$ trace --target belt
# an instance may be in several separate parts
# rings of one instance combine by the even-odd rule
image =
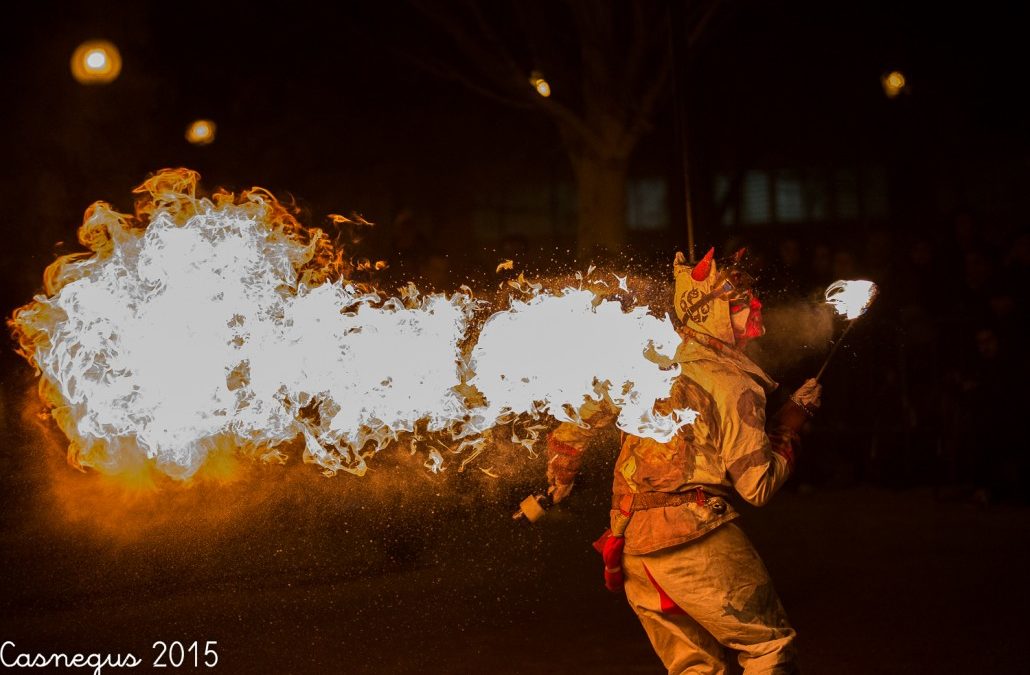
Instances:
[[[612,495],[612,509],[632,512],[657,508],[678,506],[690,503],[694,503],[700,506],[707,506],[717,513],[722,513],[726,508],[726,504],[723,498],[717,495],[710,495],[701,486],[684,492],[671,493],[663,492],[647,492],[619,495]]]

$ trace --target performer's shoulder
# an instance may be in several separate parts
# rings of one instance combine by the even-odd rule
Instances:
[[[679,398],[687,398],[688,402],[697,404],[706,403],[716,407],[721,403],[725,405],[735,405],[742,397],[753,398],[764,405],[765,394],[760,385],[750,376],[734,364],[711,361],[686,363],[674,390],[680,392]]]

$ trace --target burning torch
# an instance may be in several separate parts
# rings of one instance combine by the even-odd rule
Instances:
[[[875,283],[865,280],[856,280],[850,281],[840,280],[830,285],[825,292],[825,298],[827,303],[833,306],[837,313],[847,319],[848,323],[839,338],[834,344],[829,354],[814,379],[819,381],[842,343],[857,319],[866,312],[878,294],[878,289]]]
[[[536,494],[526,497],[519,505],[519,509],[513,514],[512,518],[516,521],[524,519],[531,523],[535,522],[541,518],[546,514],[547,509],[553,505],[553,501],[549,495],[541,494]]]
[[[826,302],[848,320],[848,324],[832,348],[828,356],[815,377],[805,382],[799,390],[787,400],[774,417],[774,426],[799,433],[806,420],[814,414],[811,406],[805,399],[818,399],[819,382],[826,369],[858,317],[864,314],[877,295],[877,286],[872,282],[864,280],[844,281],[836,281],[828,287],[825,293]]]

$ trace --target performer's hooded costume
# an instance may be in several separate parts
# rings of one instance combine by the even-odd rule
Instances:
[[[624,583],[626,596],[670,673],[724,673],[723,646],[738,650],[746,674],[794,672],[793,632],[764,566],[743,532],[732,522],[738,515],[725,498],[733,489],[751,504],[764,505],[791,474],[800,415],[782,423],[766,424],[766,393],[777,385],[737,348],[743,341],[761,335],[761,304],[742,287],[736,269],[718,270],[711,251],[692,269],[678,254],[675,265],[675,306],[684,339],[675,357],[682,370],[661,412],[690,407],[700,415],[667,444],[625,434],[615,469],[610,530],[596,545],[604,556],[607,587],[616,591]],[[613,421],[614,411],[603,402],[588,402],[580,412],[587,427],[565,422],[549,436],[549,479],[554,490],[569,492],[583,451],[598,428]]]

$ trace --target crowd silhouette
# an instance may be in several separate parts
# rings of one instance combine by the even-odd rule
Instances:
[[[943,229],[931,230],[875,230],[851,237],[845,245],[807,236],[785,236],[753,251],[752,261],[764,288],[763,298],[769,308],[816,301],[827,285],[838,279],[866,278],[875,281],[881,290],[875,305],[854,329],[825,376],[824,410],[812,424],[808,453],[796,481],[801,490],[823,485],[867,482],[900,487],[931,486],[942,499],[963,499],[982,504],[1027,501],[1030,458],[1020,423],[1028,365],[1027,353],[1019,347],[1027,328],[1026,289],[1030,259],[1030,232],[980,222],[967,212],[958,212]],[[812,346],[812,354],[779,367],[773,359],[773,373],[788,386],[814,373],[830,346]],[[769,326],[780,331],[797,330],[797,313]],[[736,237],[726,248],[740,245]],[[842,331],[838,320],[834,337]]]

